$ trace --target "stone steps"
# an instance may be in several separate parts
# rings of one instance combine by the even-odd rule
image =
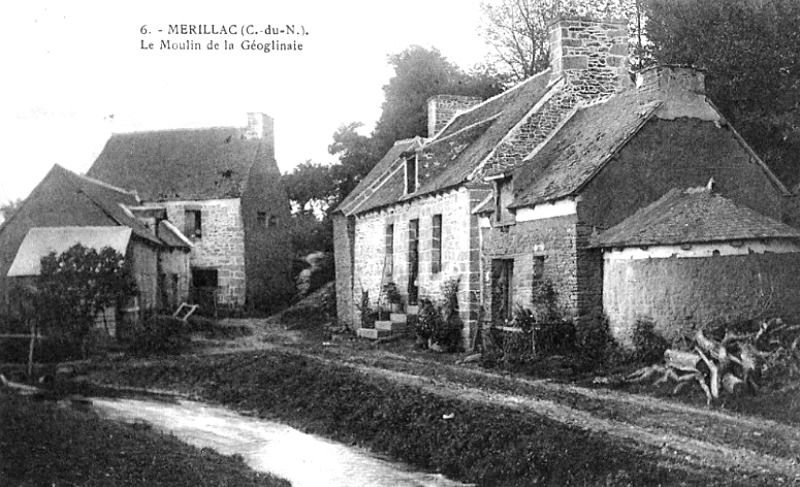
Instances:
[[[375,322],[375,327],[371,329],[361,328],[357,330],[357,337],[373,340],[385,340],[402,336],[404,335],[408,327],[409,315],[415,316],[417,311],[417,306],[409,306],[406,313],[389,313],[389,320],[380,320]]]

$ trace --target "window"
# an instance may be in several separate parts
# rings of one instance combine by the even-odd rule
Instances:
[[[387,224],[385,228],[385,235],[384,276],[391,277],[393,273],[393,259],[394,237],[394,224]]]
[[[268,224],[269,227],[273,227],[277,226],[279,220],[277,216],[275,215],[270,215],[269,219]]]
[[[434,274],[441,272],[442,268],[442,214],[437,214],[432,216],[432,229],[431,273]]]
[[[533,260],[532,279],[534,283],[543,281],[544,276],[544,266],[545,256],[534,256]]]
[[[499,223],[504,223],[513,222],[514,217],[509,209],[512,199],[512,181],[509,177],[505,179],[497,180],[495,187],[495,220]]]
[[[259,227],[267,227],[267,216],[266,212],[258,211],[257,214],[257,223]]]
[[[198,288],[213,288],[218,286],[218,273],[217,269],[192,268],[191,270],[193,287]]]
[[[417,165],[418,161],[417,154],[406,159],[406,194],[414,193],[417,189],[418,178],[417,175],[418,170]]]
[[[184,216],[184,234],[191,239],[198,239],[202,238],[202,220],[201,211],[198,209],[186,209]]]

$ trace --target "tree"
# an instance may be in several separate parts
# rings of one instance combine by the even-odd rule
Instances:
[[[549,64],[549,30],[552,23],[561,15],[589,15],[596,18],[619,18],[628,19],[631,33],[631,44],[638,64],[643,57],[641,14],[637,0],[498,0],[494,2],[482,2],[481,6],[483,17],[483,37],[493,49],[493,53],[489,56],[489,63],[508,81],[519,82],[546,69]]]
[[[430,97],[441,94],[477,96],[485,99],[502,91],[502,86],[498,79],[492,77],[486,73],[465,73],[457,66],[451,63],[435,48],[429,49],[418,46],[411,46],[401,52],[389,56],[389,63],[393,66],[395,74],[383,88],[385,96],[381,116],[372,135],[375,153],[382,155],[398,140],[427,135],[427,101]]]
[[[800,49],[800,3],[795,0],[733,0],[726,2],[710,0],[645,0],[644,5],[648,20],[646,27],[653,57],[660,63],[691,65],[706,70],[707,93],[712,100],[782,179],[793,184],[798,182],[800,159]]]
[[[9,200],[1,205],[0,206],[0,224],[4,223],[4,222],[9,220],[16,212],[20,207],[24,200],[19,198],[15,200]]]
[[[77,244],[59,255],[53,251],[41,259],[41,272],[37,281],[39,302],[37,305],[38,323],[46,329],[66,335],[80,345],[84,357],[88,356],[88,344],[97,313],[111,306],[121,306],[136,293],[136,285],[123,256],[113,248],[105,247],[99,251]]]
[[[355,122],[340,127],[333,135],[333,143],[327,148],[330,154],[338,157],[340,163],[331,167],[331,174],[336,186],[337,196],[337,204],[342,201],[369,172],[382,156],[377,150],[373,138],[362,135],[357,131],[363,124]]]
[[[332,176],[331,166],[307,161],[294,168],[293,172],[284,176],[284,181],[289,198],[299,213],[313,213],[317,215],[323,214],[338,197],[336,184]]]

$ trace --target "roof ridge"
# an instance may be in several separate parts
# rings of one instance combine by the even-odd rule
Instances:
[[[75,173],[64,168],[59,166],[73,176],[86,181],[87,182],[113,190],[122,193],[133,196],[139,201],[139,196],[135,190],[127,190],[110,184],[94,178],[88,176]]]
[[[175,128],[138,130],[123,132],[112,132],[111,136],[125,135],[144,134],[155,133],[174,132],[197,131],[201,131],[223,129],[243,130],[247,127],[241,126],[210,126],[206,127],[197,127]]]

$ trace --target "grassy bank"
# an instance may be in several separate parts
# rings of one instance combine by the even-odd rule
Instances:
[[[223,456],[207,449],[198,449],[181,442],[177,438],[154,431],[142,426],[135,427],[101,419],[91,412],[76,410],[0,392],[0,486],[74,485],[89,486],[123,485],[128,486],[214,486],[268,487],[289,486],[288,482],[250,470],[240,458]]]
[[[102,379],[138,387],[154,387],[176,390],[288,422],[347,443],[356,443],[427,470],[438,471],[452,478],[485,486],[562,485],[729,485],[729,481],[713,480],[730,476],[713,470],[688,473],[652,450],[624,443],[607,435],[570,427],[548,419],[503,408],[485,406],[422,392],[415,388],[364,375],[352,369],[289,353],[248,352],[239,354],[171,359],[98,373]]]

